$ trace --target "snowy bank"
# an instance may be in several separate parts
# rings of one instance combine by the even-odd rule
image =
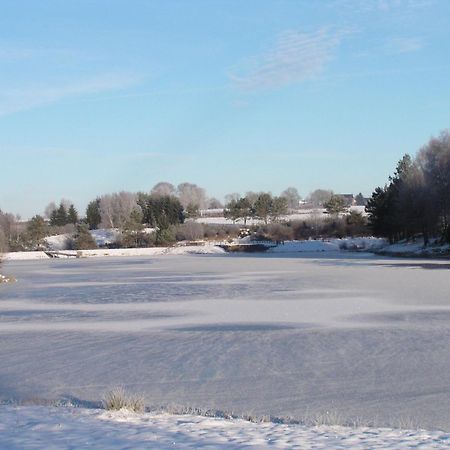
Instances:
[[[423,239],[418,239],[414,241],[402,241],[398,243],[390,245],[386,245],[378,250],[377,253],[388,256],[424,257],[441,257],[450,256],[450,244],[442,244],[436,243],[425,246]]]
[[[326,239],[318,240],[309,240],[299,241],[295,240],[291,241],[286,241],[279,245],[268,250],[268,252],[273,253],[302,252],[333,252],[349,250],[354,251],[366,251],[370,252],[380,249],[386,245],[386,241],[383,239],[371,237],[362,237],[360,238]]]
[[[149,413],[138,415],[126,411],[110,412],[102,410],[75,408],[31,406],[22,407],[0,406],[0,447],[11,449],[32,449],[55,448],[61,449],[84,448],[107,449],[130,448],[156,448],[160,450],[177,448],[190,449],[238,449],[251,447],[261,449],[325,449],[336,448],[366,449],[370,448],[385,449],[408,449],[412,448],[447,449],[450,442],[450,434],[437,431],[432,432],[420,430],[403,430],[383,428],[350,428],[338,426],[325,426],[309,427],[269,423],[253,423],[241,420],[229,420],[186,415],[182,416]]]
[[[142,256],[178,255],[201,254],[216,254],[225,253],[225,250],[219,246],[220,242],[209,242],[204,245],[193,245],[168,247],[135,248],[113,249],[97,249],[77,251],[73,250],[62,250],[58,257],[97,257]],[[268,253],[313,252],[362,251],[375,251],[383,248],[386,244],[384,239],[369,237],[363,238],[355,238],[333,239],[298,241],[286,241],[267,250]],[[22,260],[49,259],[49,255],[43,251],[33,251],[31,252],[15,252],[5,253],[3,257],[5,261]],[[236,244],[248,244],[252,242],[248,238],[236,240]]]
[[[219,247],[212,245],[204,246],[165,247],[137,248],[111,249],[99,249],[75,251],[76,250],[64,250],[59,257],[78,257],[82,258],[99,257],[140,256],[176,255],[191,254],[211,254],[224,253],[224,250]],[[6,253],[2,256],[5,261],[46,259],[50,258],[44,251],[33,251],[31,252],[16,252]]]

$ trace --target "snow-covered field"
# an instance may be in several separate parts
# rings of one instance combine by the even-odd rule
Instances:
[[[300,210],[297,212],[281,217],[281,220],[286,221],[298,221],[315,219],[319,219],[327,217],[324,209],[306,209],[304,210]],[[211,217],[206,214],[203,216],[195,219],[196,222],[206,224],[233,224],[233,221],[222,216]],[[364,215],[366,215],[364,206],[352,206],[348,210],[358,212]],[[257,219],[247,219],[246,225],[251,225],[262,224],[264,221]],[[238,219],[235,223],[243,226],[243,219]]]
[[[18,281],[0,286],[0,401],[30,402],[66,401],[83,406],[95,405],[113,386],[122,385],[130,391],[142,394],[149,407],[187,406],[260,416],[294,417],[304,421],[330,413],[336,423],[450,430],[450,290],[449,263],[443,260],[393,259],[365,254],[327,251],[241,255],[184,255],[27,261],[5,261],[2,273],[15,277]],[[96,411],[51,410],[43,415],[27,410],[3,406],[1,423],[17,423],[33,424],[30,432],[11,437],[8,433],[0,439],[31,438],[58,429],[52,421],[64,424],[72,416],[76,427],[97,427],[103,413]],[[206,444],[212,435],[225,445],[233,436],[251,436],[238,427],[253,427],[257,425],[222,421],[217,426],[220,432],[204,431],[212,419],[194,419],[201,421],[193,432],[192,447],[201,437],[204,448],[218,448],[218,443]],[[128,425],[123,433],[135,433],[138,444],[154,432],[142,427],[155,419],[145,416]],[[185,439],[183,432],[173,424],[183,420],[172,415],[157,433]],[[354,439],[357,444],[373,431],[328,431],[342,439]],[[263,425],[254,432],[264,449],[264,439],[283,429]],[[431,432],[430,439],[441,436],[440,446],[434,447],[429,442],[421,448],[445,448],[449,436]],[[320,440],[318,430],[296,428],[288,433],[304,433]],[[427,433],[402,434],[416,441]],[[280,448],[295,448],[280,437]],[[394,437],[398,431],[374,431]],[[378,448],[362,444],[359,448]]]
[[[391,449],[396,450],[416,448],[430,449],[446,449],[450,444],[450,434],[436,431],[378,429],[370,428],[346,428],[338,426],[327,426],[309,427],[268,423],[252,423],[241,420],[227,420],[194,416],[180,416],[164,414],[151,414],[137,415],[125,411],[113,412],[68,408],[28,407],[0,407],[0,447],[8,450],[52,448],[57,449],[76,449],[80,448],[99,449],[151,449],[166,450],[175,448],[186,449],[278,449],[322,449],[327,450],[344,448],[356,450],[377,449]]]

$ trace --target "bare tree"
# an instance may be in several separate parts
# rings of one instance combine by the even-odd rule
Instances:
[[[55,202],[50,202],[46,207],[44,211],[44,217],[49,220],[52,216],[52,215],[58,208],[58,207]]]
[[[213,197],[213,198],[208,199],[208,209],[223,209],[223,205],[224,206],[218,199]]]
[[[315,207],[322,207],[325,203],[329,201],[333,195],[334,194],[332,190],[318,189],[314,190],[316,191],[311,192],[308,196],[307,200]]]
[[[123,229],[125,225],[135,210],[141,210],[137,203],[137,194],[122,191],[118,193],[108,194],[101,196],[99,206],[101,218],[101,225],[106,228],[116,228]]]
[[[1,254],[7,252],[8,250],[8,245],[4,231],[0,228],[0,261],[1,259]]]
[[[299,207],[299,202],[301,198],[299,194],[297,189],[294,187],[289,187],[281,193],[280,196],[281,197],[285,198],[287,201],[287,206],[290,210],[291,209],[297,210]]]
[[[178,240],[195,240],[200,239],[204,237],[204,228],[203,224],[197,223],[193,221],[188,221],[182,224],[177,227],[176,235]]]
[[[263,192],[257,192],[250,191],[246,192],[245,198],[249,201],[251,205],[254,205],[256,201],[257,201],[261,194],[266,194]],[[271,193],[267,193],[270,195],[271,197]]]
[[[13,214],[9,213],[5,213],[0,210],[0,230],[2,230],[7,246],[11,246],[13,242],[18,242],[20,233],[18,224],[16,218]]]
[[[417,161],[423,172],[428,190],[428,200],[432,203],[440,222],[440,226],[445,234],[450,228],[450,135],[449,131],[445,131],[437,138],[432,138],[427,145],[420,150],[417,156]]]
[[[165,181],[155,184],[152,189],[151,192],[152,195],[167,196],[175,196],[176,192],[175,186],[168,182],[163,182]]]
[[[191,183],[186,182],[178,185],[177,192],[180,202],[185,209],[189,204],[197,205],[199,209],[205,209],[207,203],[206,198],[206,190],[196,185]]]
[[[229,204],[230,202],[235,201],[237,202],[240,198],[240,194],[235,192],[233,193],[232,193],[225,195],[224,199],[225,205]]]

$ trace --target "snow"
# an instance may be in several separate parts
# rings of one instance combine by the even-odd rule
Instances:
[[[98,249],[78,251],[64,250],[59,257],[79,257],[84,258],[95,257],[142,256],[178,255],[199,254],[218,254],[226,252],[219,246],[219,242],[210,241],[203,244],[205,245],[183,245],[171,247],[132,248],[126,249]],[[333,252],[345,250],[363,250],[372,251],[380,249],[387,245],[384,239],[369,237],[363,238],[353,238],[298,241],[285,241],[284,243],[269,249],[267,253],[314,252]],[[5,261],[22,260],[49,259],[49,257],[44,251],[35,251],[33,252],[14,252],[6,253],[2,256]],[[251,237],[248,237],[236,240],[236,243],[251,243]]]
[[[322,218],[326,218],[327,216],[324,209],[304,209],[294,213],[281,217],[280,221],[298,221],[315,219]],[[234,223],[241,226],[245,225],[242,219],[235,222],[222,216],[211,217],[206,215],[195,219],[196,222],[206,224],[218,224],[222,225],[226,224],[230,225]],[[365,206],[351,206],[348,211],[355,211],[365,215]],[[264,222],[258,219],[247,219],[246,226],[261,224]]]
[[[121,449],[125,448],[142,449],[156,448],[160,450],[177,448],[188,449],[222,449],[226,450],[247,448],[268,449],[337,449],[341,448],[354,449],[408,449],[412,448],[445,449],[450,445],[450,434],[436,431],[430,432],[419,430],[397,430],[382,428],[348,428],[337,426],[327,426],[309,427],[268,423],[252,423],[241,420],[228,420],[187,415],[183,416],[149,413],[138,415],[125,411],[110,412],[96,409],[35,407],[30,406],[24,407],[0,406],[0,447],[12,450],[51,448],[64,449],[84,448],[97,449]]]
[[[383,239],[368,237],[363,238],[326,239],[319,240],[287,241],[279,245],[268,250],[269,253],[307,252],[329,252],[342,251],[343,249],[356,250],[362,250],[371,251],[382,248],[387,242]]]
[[[394,259],[366,254],[332,252],[243,254],[145,256],[28,261],[5,261],[2,272],[17,279],[16,283],[2,284],[0,295],[0,401],[68,401],[83,405],[99,402],[105,392],[118,385],[142,395],[148,407],[175,405],[273,416],[312,417],[329,411],[342,418],[337,423],[356,423],[378,427],[395,427],[402,423],[410,423],[426,429],[450,429],[450,350],[448,343],[450,324],[450,282],[448,262],[416,259]]]
[[[72,237],[72,234],[68,233],[69,234],[65,234],[49,236],[45,238],[44,239],[49,249],[54,251],[63,250],[67,249],[70,241]]]
[[[383,254],[395,256],[409,255],[412,256],[437,256],[447,254],[447,256],[450,252],[450,244],[433,243],[429,245],[425,246],[423,239],[419,238],[414,240],[407,241],[403,241],[395,244],[385,246],[381,249]]]
[[[199,254],[217,254],[224,253],[223,249],[212,244],[211,245],[201,246],[166,247],[136,248],[114,249],[99,249],[76,251],[64,250],[60,256],[61,258],[68,257],[88,258],[95,257],[144,256],[178,255]],[[49,259],[49,257],[44,251],[36,251],[32,252],[12,252],[3,254],[4,261],[9,261]]]
[[[103,247],[112,244],[116,242],[121,233],[118,229],[98,229],[96,230],[90,230],[90,234],[94,239],[98,247]]]
[[[120,229],[98,229],[89,231],[95,241],[98,247],[104,247],[113,244],[117,241],[121,234]],[[65,234],[55,235],[44,238],[49,250],[54,251],[59,251],[68,249],[70,241],[73,235],[69,233]],[[150,234],[156,230],[153,228],[144,228],[143,232]]]

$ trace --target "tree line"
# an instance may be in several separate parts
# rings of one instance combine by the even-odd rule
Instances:
[[[437,137],[431,138],[428,143],[421,148],[413,158],[406,153],[398,163],[395,171],[384,187],[376,187],[366,207],[369,219],[369,224],[375,235],[385,237],[392,243],[405,239],[410,239],[418,235],[422,235],[426,246],[432,238],[437,239],[441,242],[450,242],[450,131],[444,131]]]
[[[188,222],[185,226],[180,226],[188,219],[196,219],[200,214],[202,209],[208,208],[216,210],[218,215],[222,214],[234,224],[239,221],[246,224],[248,219],[257,219],[265,225],[286,221],[286,214],[299,208],[300,196],[296,188],[290,186],[277,197],[267,192],[247,192],[243,197],[236,193],[227,195],[225,206],[216,198],[208,198],[204,189],[192,183],[181,183],[177,187],[167,182],[159,182],[148,193],[118,192],[99,196],[88,203],[84,215],[80,215],[72,202],[63,199],[58,203],[52,202],[47,205],[43,214],[36,215],[26,222],[21,221],[14,215],[0,211],[0,252],[38,249],[42,247],[44,238],[51,235],[63,234],[71,235],[70,246],[74,249],[95,248],[95,243],[89,231],[101,228],[111,228],[119,230],[120,238],[120,245],[127,247],[138,247],[169,244],[185,237],[189,240],[194,235],[207,238],[216,236],[220,238],[226,237],[229,233],[236,234],[236,229],[228,227],[225,231],[220,227],[205,227]],[[342,202],[342,198],[333,194],[331,190],[317,189],[309,195],[308,200],[313,207],[325,207],[330,215],[337,216],[346,210]],[[320,229],[311,225],[311,230],[307,232],[309,224],[296,227],[300,230],[292,235],[310,234],[314,236],[322,234]],[[338,234],[350,232],[356,228],[350,223],[356,219],[352,216],[349,224],[341,224],[332,231]],[[282,227],[266,228],[269,237],[276,230],[277,235]],[[321,229],[326,233],[331,229],[327,226]],[[150,234],[146,228],[155,229]],[[291,234],[290,228],[286,233]]]

